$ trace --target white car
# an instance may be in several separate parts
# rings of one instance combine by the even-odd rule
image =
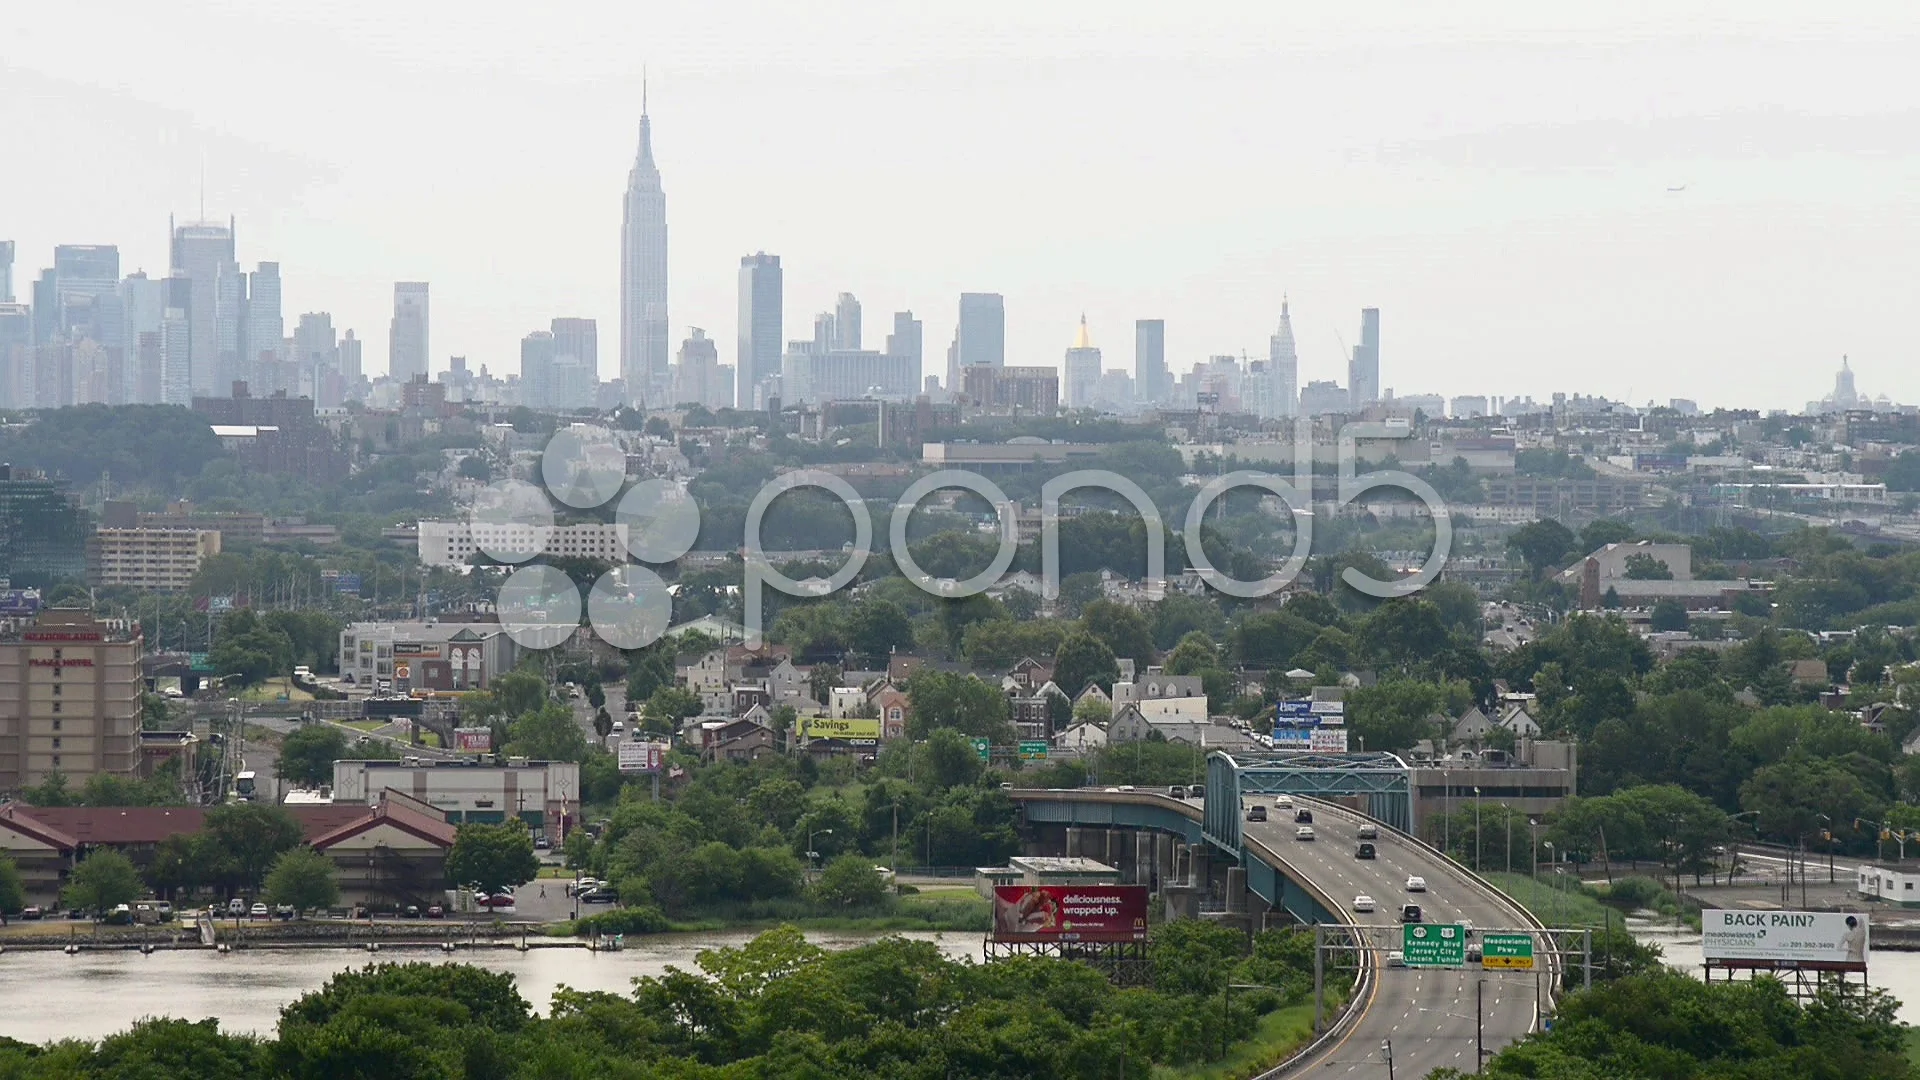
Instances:
[[[1281,795],[1275,799],[1275,808],[1280,809],[1294,809],[1294,802],[1289,796]]]
[[[1386,960],[1387,966],[1391,968],[1403,968],[1406,966],[1403,954],[1401,951],[1396,950],[1387,952]]]
[[[1313,828],[1309,826],[1302,826],[1296,829],[1295,836],[1297,841],[1311,841],[1315,840],[1315,832]]]
[[[1352,910],[1356,912],[1363,912],[1370,913],[1376,910],[1375,900],[1370,896],[1363,893],[1355,896],[1352,902]]]
[[[1408,892],[1421,892],[1423,893],[1427,891],[1427,883],[1423,877],[1415,875],[1416,876],[1409,876],[1406,880],[1405,887]]]

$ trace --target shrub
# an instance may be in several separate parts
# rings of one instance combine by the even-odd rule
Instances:
[[[670,928],[666,916],[654,905],[618,908],[580,919],[573,924],[573,936],[582,937],[633,934],[660,933]]]

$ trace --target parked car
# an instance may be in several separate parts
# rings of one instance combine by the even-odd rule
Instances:
[[[1370,913],[1376,910],[1375,900],[1369,895],[1363,893],[1355,896],[1352,902],[1352,910],[1356,912],[1363,912]]]
[[[1316,839],[1316,835],[1314,829],[1309,826],[1302,826],[1296,829],[1295,837],[1297,841],[1312,841]]]
[[[434,919],[439,919],[444,917],[444,909],[442,905],[434,904],[427,908],[425,914],[427,918]]]
[[[1405,884],[1406,891],[1411,892],[1419,892],[1423,893],[1427,891],[1427,884],[1424,878],[1417,875],[1407,877]]]
[[[173,920],[176,914],[174,907],[169,901],[158,901],[156,904],[156,911],[163,921],[169,921]]]
[[[38,920],[44,918],[44,912],[42,908],[38,906],[27,906],[20,912],[20,918],[24,920]]]
[[[1372,860],[1376,858],[1376,852],[1374,844],[1361,842],[1357,847],[1356,852],[1356,858],[1363,860]]]
[[[1366,824],[1359,827],[1357,834],[1357,838],[1365,840],[1373,840],[1378,838],[1378,831],[1377,827],[1371,824]]]
[[[589,904],[609,904],[618,902],[618,893],[611,888],[601,887],[583,892],[580,896],[581,902]]]
[[[266,918],[269,914],[268,907],[262,902],[256,902],[251,905],[249,913],[250,917],[255,919]]]
[[[1267,811],[1266,807],[1259,805],[1253,805],[1248,808],[1246,812],[1246,819],[1251,822],[1263,822],[1267,821]]]
[[[537,850],[550,850],[551,844],[545,833],[537,834],[534,840],[534,845]]]
[[[248,906],[246,902],[243,898],[232,898],[227,905],[227,915],[234,917],[239,917],[245,915],[248,910]]]
[[[1401,913],[1401,923],[1419,923],[1423,921],[1423,915],[1421,907],[1416,904],[1408,904],[1403,906]]]
[[[421,918],[421,908],[417,905],[409,905],[405,907],[401,913],[403,918],[413,919]]]
[[[582,893],[601,886],[605,883],[593,877],[584,877],[567,883],[566,887],[567,895],[571,896],[577,893]]]
[[[476,895],[475,902],[477,906],[492,909],[499,909],[514,908],[516,899],[512,893],[503,892],[491,895]]]
[[[282,921],[288,921],[292,920],[296,917],[297,913],[296,909],[291,905],[285,904],[275,905],[274,912],[274,917]]]

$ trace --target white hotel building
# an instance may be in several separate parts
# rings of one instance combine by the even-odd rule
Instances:
[[[418,557],[424,565],[457,569],[472,565],[475,554],[483,547],[495,551],[539,551],[546,556],[592,559],[612,564],[628,561],[627,541],[629,530],[628,524],[593,522],[549,527],[543,549],[539,544],[536,526],[516,523],[471,523],[467,521],[420,521],[418,525]]]

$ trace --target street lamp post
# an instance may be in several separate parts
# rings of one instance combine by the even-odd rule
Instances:
[[[1833,853],[1835,838],[1833,834],[1833,821],[1827,814],[1818,814],[1817,817],[1827,825],[1824,835],[1825,844],[1828,856],[1829,884],[1835,884],[1835,875]]]
[[[834,831],[831,827],[808,832],[807,855],[810,861],[810,867],[815,867],[818,856],[814,846],[814,838],[818,835],[832,835]]]
[[[1481,823],[1481,789],[1479,785],[1474,785],[1474,791],[1475,801],[1474,805],[1475,817],[1475,852],[1474,867],[1476,874],[1482,872],[1481,857],[1482,848],[1481,837],[1482,832]]]
[[[1558,852],[1551,840],[1542,842],[1548,852],[1556,875],[1558,875]],[[1549,898],[1550,912],[1555,906],[1555,898],[1551,894]],[[1556,887],[1558,881],[1556,876]]]

